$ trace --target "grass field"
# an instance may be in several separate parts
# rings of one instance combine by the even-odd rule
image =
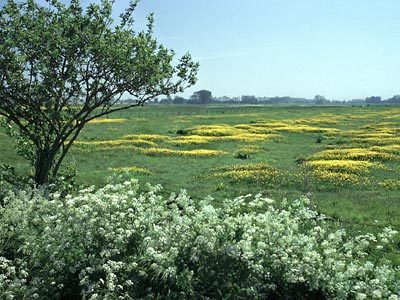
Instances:
[[[211,194],[217,202],[224,198],[236,195],[259,192],[277,200],[285,198],[292,199],[303,194],[308,195],[319,211],[332,217],[351,222],[400,227],[400,107],[294,107],[220,106],[210,107],[188,106],[148,106],[117,113],[106,119],[96,120],[88,125],[73,148],[69,160],[75,160],[78,171],[78,182],[86,184],[102,185],[112,172],[130,172],[141,181],[162,184],[166,193],[175,192],[182,188],[186,188],[194,200]],[[0,162],[16,166],[21,170],[27,168],[27,163],[17,156],[8,137],[0,131]]]

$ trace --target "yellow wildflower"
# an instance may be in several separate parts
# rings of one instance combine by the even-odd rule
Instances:
[[[215,168],[212,175],[210,177],[224,178],[236,182],[244,181],[257,182],[266,182],[279,181],[280,172],[276,169],[264,163],[257,163],[255,164],[237,165]]]
[[[132,135],[127,135],[123,136],[123,139],[130,140],[135,140],[139,139],[143,140],[156,142],[161,141],[165,141],[170,139],[170,137],[168,136],[157,134],[130,134]]]
[[[396,179],[385,179],[385,180],[378,182],[378,186],[388,189],[400,189],[400,180]]]
[[[93,141],[78,141],[74,142],[74,145],[80,146],[81,145],[86,145],[102,147],[115,147],[120,148],[126,146],[155,146],[157,145],[153,142],[141,139],[137,139],[135,140],[113,140]]]
[[[113,168],[110,170],[117,172],[129,172],[136,173],[151,174],[151,173],[148,169],[144,168],[143,168],[133,166],[131,167],[127,167]]]
[[[335,172],[327,170],[314,170],[312,173],[313,177],[317,179],[317,181],[327,181],[334,185],[357,184],[361,184],[366,183],[366,180],[361,180],[363,179],[359,176],[354,174],[349,173]]]
[[[253,154],[258,153],[262,151],[262,148],[260,146],[252,145],[247,145],[242,147],[241,147],[236,151],[239,153],[249,154]]]
[[[369,144],[376,145],[382,145],[399,144],[400,142],[400,137],[381,137],[378,135],[375,137],[363,137],[353,138],[353,141],[356,142]]]
[[[395,145],[377,146],[370,147],[369,149],[373,151],[389,153],[394,154],[400,154],[400,144]]]
[[[219,124],[215,125],[201,125],[192,127],[188,131],[191,135],[187,136],[186,139],[190,139],[190,136],[199,136],[212,137],[208,141],[232,141],[255,142],[262,141],[273,138],[279,137],[279,134],[264,134],[261,130],[257,130],[257,128],[252,128],[256,130],[252,130],[250,125],[231,126],[224,124]],[[258,131],[260,133],[255,133]]]
[[[335,149],[325,150],[317,153],[312,156],[312,159],[338,160],[348,159],[349,160],[366,160],[364,161],[377,160],[383,161],[397,158],[394,155],[386,153],[370,150],[366,148],[345,148],[341,149]]]
[[[217,138],[215,137],[207,136],[193,135],[189,135],[187,136],[180,136],[170,140],[168,141],[172,144],[179,145],[191,145],[204,144],[217,140]]]
[[[103,118],[96,118],[98,119],[94,119],[88,122],[91,124],[95,124],[110,123],[122,123],[126,121],[126,119],[120,119],[114,118],[116,119],[110,118],[111,119]]]
[[[242,134],[238,134],[230,136],[224,136],[219,138],[219,140],[228,141],[233,141],[252,142],[260,142],[279,137],[281,136],[278,134],[256,134],[248,133],[244,133]]]
[[[215,125],[201,125],[195,126],[191,128],[188,130],[191,134],[195,135],[208,136],[227,136],[236,135],[242,133],[244,133],[243,130],[235,128],[231,126],[224,124],[219,124]]]
[[[369,172],[369,168],[381,168],[383,165],[373,162],[366,161],[350,160],[315,160],[307,162],[307,165],[315,169],[320,170],[331,171],[335,172],[358,173],[364,173]]]
[[[178,150],[162,148],[158,148],[152,147],[153,148],[142,149],[138,149],[139,152],[146,155],[155,156],[180,156],[203,157],[221,155],[227,154],[229,153],[225,151],[215,150],[204,149],[186,150]]]

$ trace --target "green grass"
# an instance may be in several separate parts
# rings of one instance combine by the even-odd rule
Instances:
[[[400,180],[400,157],[384,162],[386,170],[371,170],[368,174],[363,174],[361,178],[368,180],[368,184],[346,184],[342,186],[327,182],[316,181],[299,161],[308,159],[315,153],[332,148],[370,147],[374,144],[356,144],[345,134],[351,130],[361,130],[365,126],[385,126],[394,132],[400,125],[400,109],[395,107],[300,107],[226,106],[203,107],[195,106],[149,106],[121,112],[108,117],[127,120],[121,123],[87,124],[78,141],[94,141],[122,139],[124,135],[135,134],[159,134],[175,138],[178,130],[186,131],[193,126],[219,124],[234,125],[243,124],[250,125],[262,121],[278,121],[292,124],[300,119],[314,127],[339,129],[339,133],[332,134],[318,133],[301,133],[279,131],[280,138],[256,142],[226,141],[212,141],[206,144],[177,146],[167,142],[157,142],[157,147],[178,150],[209,149],[225,151],[229,154],[207,157],[165,156],[150,156],[133,149],[108,148],[90,145],[78,145],[74,146],[67,160],[75,160],[78,171],[78,182],[85,184],[102,185],[113,172],[111,168],[133,167],[146,168],[150,173],[132,173],[142,182],[161,183],[164,187],[165,193],[175,192],[185,187],[194,200],[202,198],[206,195],[212,195],[217,203],[224,198],[243,194],[260,192],[269,197],[279,200],[285,198],[291,199],[306,193],[319,211],[330,216],[352,222],[390,225],[400,229],[400,187],[390,189],[378,184],[384,180]],[[271,181],[260,179],[245,179],[232,182],[229,178],[209,176],[218,172],[218,167],[253,163],[265,163],[276,169],[282,174],[279,180]],[[11,140],[0,130],[0,163],[15,165],[19,171],[27,172],[28,164],[16,155]],[[239,148],[251,145],[257,146],[258,152],[250,154],[250,159],[239,159],[234,157]],[[364,129],[364,131],[373,133],[375,129]],[[400,132],[395,132],[395,136],[400,137]]]

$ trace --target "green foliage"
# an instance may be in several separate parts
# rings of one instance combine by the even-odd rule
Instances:
[[[184,190],[167,198],[160,196],[161,186],[147,186],[141,190],[135,179],[107,185],[100,189],[89,188],[63,198],[56,192],[45,198],[40,191],[30,190],[16,192],[8,196],[5,207],[0,210],[0,298],[36,299],[141,299],[145,298],[174,299],[180,298],[213,299],[217,298],[310,299],[396,299],[400,290],[399,270],[381,259],[382,251],[389,251],[396,231],[387,228],[377,235],[368,234],[351,237],[343,230],[331,231],[323,216],[308,207],[309,202],[305,197],[273,208],[271,199],[250,195],[227,200],[217,207],[212,205],[212,198],[207,198],[195,204]]]
[[[21,189],[26,189],[31,183],[29,179],[27,177],[23,176],[19,176],[16,172],[14,168],[8,165],[0,165],[0,206],[4,206],[4,200],[6,196],[11,192],[9,191],[13,191]]]
[[[32,165],[34,164],[35,160],[35,155],[34,146],[31,140],[30,140],[25,136],[20,134],[20,132],[14,127],[10,121],[11,120],[4,119],[0,120],[0,125],[5,128],[5,132],[11,137],[15,140],[15,144],[17,152],[17,154],[29,161]]]
[[[149,16],[147,30],[138,32],[134,30],[132,14],[137,4],[133,1],[116,25],[111,17],[113,1],[105,0],[97,4],[91,4],[85,9],[81,8],[80,1],[73,1],[67,6],[57,0],[49,1],[49,7],[41,6],[33,0],[17,1],[9,0],[0,10],[0,115],[4,116],[9,126],[16,127],[10,130],[18,139],[18,150],[22,155],[30,160],[35,171],[34,180],[39,184],[47,183],[50,175],[57,176],[60,166],[70,147],[88,121],[112,112],[140,105],[159,95],[180,92],[195,83],[198,64],[193,62],[189,54],[184,55],[178,62],[176,66],[172,64],[174,53],[158,43],[152,34],[153,18]],[[126,91],[136,98],[136,102],[129,105],[116,107],[117,102]]]

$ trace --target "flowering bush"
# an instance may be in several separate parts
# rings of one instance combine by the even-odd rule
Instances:
[[[400,286],[399,270],[370,253],[387,250],[396,232],[388,228],[378,235],[347,236],[344,230],[333,231],[329,229],[323,216],[308,207],[308,200],[305,198],[272,206],[272,200],[250,195],[227,200],[215,207],[211,198],[194,203],[184,190],[167,198],[161,197],[160,186],[148,186],[141,191],[135,179],[108,185],[100,189],[88,188],[62,198],[56,193],[45,196],[39,191],[22,191],[9,193],[0,212],[0,299],[121,299],[166,298],[170,299],[197,298],[203,299],[218,298],[339,299],[399,299]]]

